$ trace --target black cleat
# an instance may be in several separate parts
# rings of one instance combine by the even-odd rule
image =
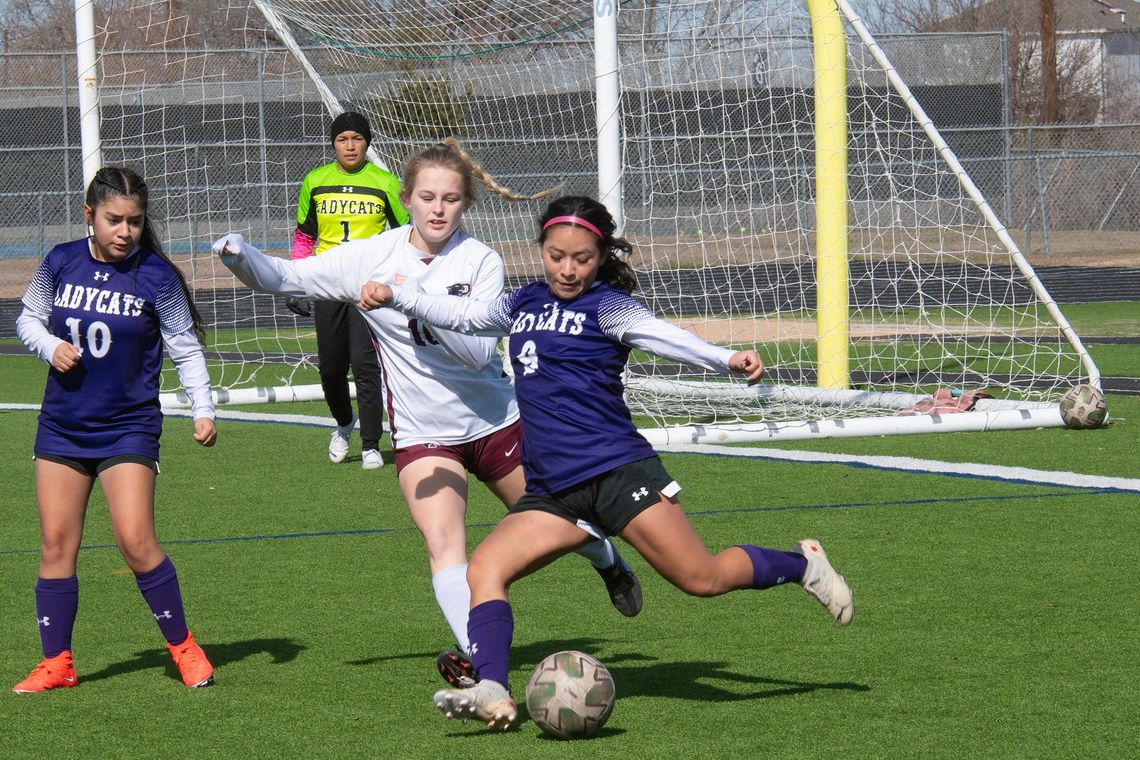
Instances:
[[[623,615],[629,617],[635,616],[641,611],[643,604],[642,589],[636,576],[628,564],[615,548],[615,563],[609,567],[603,569],[595,568],[603,579],[614,607]]]
[[[475,673],[472,662],[468,656],[457,650],[445,650],[437,656],[436,665],[441,676],[448,685],[454,688],[469,688],[476,683]]]

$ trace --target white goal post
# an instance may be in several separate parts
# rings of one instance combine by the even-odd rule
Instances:
[[[648,356],[632,355],[627,385],[629,402],[656,442],[749,440],[1061,425],[1058,397],[1077,382],[1100,384],[1096,365],[984,197],[1002,188],[987,171],[1004,153],[999,130],[961,150],[944,139],[923,104],[980,110],[993,127],[1006,125],[999,56],[970,37],[876,42],[847,0],[716,0],[437,2],[231,0],[226,22],[243,44],[220,52],[191,23],[171,24],[166,3],[155,3],[154,26],[169,28],[160,53],[102,51],[99,58],[103,160],[136,165],[160,199],[174,258],[185,267],[212,328],[211,365],[224,395],[241,403],[307,395],[291,387],[314,383],[312,325],[240,287],[208,253],[212,236],[238,229],[268,251],[287,256],[297,190],[306,171],[329,157],[326,132],[331,112],[349,107],[370,117],[376,161],[398,171],[412,151],[455,135],[499,182],[523,193],[551,186],[604,199],[634,244],[640,296],[654,312],[720,344],[760,349],[769,377],[756,388]],[[467,229],[502,252],[513,286],[539,276],[533,221],[542,205],[485,197],[464,217]],[[988,392],[970,413],[909,416],[898,415],[939,388]]]

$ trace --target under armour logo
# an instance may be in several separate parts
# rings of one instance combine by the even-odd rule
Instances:
[[[643,487],[637,491],[633,492],[631,495],[634,500],[639,502],[641,498],[649,496],[649,490],[645,487]]]
[[[470,653],[473,657],[478,651],[478,646],[476,642],[471,642],[470,647]]]
[[[170,610],[164,610],[162,614],[158,614],[152,613],[157,621],[163,619],[172,619],[172,616]]]
[[[94,280],[99,281],[105,282],[109,280],[110,272],[95,272],[94,275]]]
[[[342,186],[342,191],[346,193],[351,193],[354,191],[353,187],[349,186],[344,186],[343,188]]]
[[[50,627],[50,617],[45,616],[37,619],[39,624],[45,627]]]

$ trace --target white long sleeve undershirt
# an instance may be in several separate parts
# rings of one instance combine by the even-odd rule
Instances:
[[[483,335],[505,335],[509,330],[509,323],[505,321],[503,296],[498,300],[476,300],[424,293],[413,287],[392,285],[392,307],[423,319],[429,323],[449,329]],[[652,317],[639,322],[614,338],[627,345],[666,358],[716,372],[730,372],[729,361],[735,350],[709,343],[690,332],[658,318]]]
[[[183,332],[171,334],[163,332],[162,337],[168,355],[175,365],[180,381],[190,400],[194,419],[203,417],[215,419],[215,411],[208,372],[203,350],[196,333],[192,327]],[[47,316],[38,315],[25,307],[17,319],[17,333],[22,342],[41,360],[50,365],[55,351],[64,341],[50,331]]]

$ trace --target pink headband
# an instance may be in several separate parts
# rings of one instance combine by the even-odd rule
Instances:
[[[575,216],[558,216],[550,219],[544,223],[543,230],[560,223],[571,223],[585,228],[593,233],[601,239],[605,237],[598,228],[593,224],[585,219]]]

